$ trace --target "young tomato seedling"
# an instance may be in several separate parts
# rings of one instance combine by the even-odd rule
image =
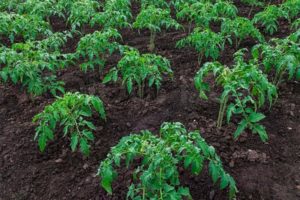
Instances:
[[[91,34],[88,34],[81,38],[78,44],[76,51],[77,55],[79,59],[80,57],[84,58],[84,62],[80,65],[81,69],[85,72],[89,69],[90,69],[94,70],[97,65],[99,66],[99,70],[102,70],[105,65],[105,62],[108,56],[110,55],[118,49],[119,49],[119,44],[114,40],[121,39],[121,35],[119,33],[116,29],[107,29],[101,32],[97,31]]]
[[[224,19],[224,20],[221,26],[221,31],[224,36],[224,37],[228,38],[228,40],[232,45],[232,41],[231,38],[233,38],[235,42],[235,48],[238,49],[241,43],[241,41],[249,37],[251,37],[258,40],[259,42],[263,42],[264,41],[264,37],[263,36],[259,31],[253,24],[249,19],[242,17],[237,17],[234,19]]]
[[[257,110],[264,105],[267,98],[271,106],[277,97],[277,91],[275,86],[269,82],[266,76],[262,72],[257,65],[250,63],[246,63],[243,59],[243,53],[240,51],[235,54],[235,62],[233,66],[229,67],[223,65],[218,62],[211,62],[207,63],[200,69],[195,77],[195,85],[200,94],[200,98],[209,99],[206,95],[206,91],[209,91],[209,84],[205,82],[205,78],[212,72],[216,79],[216,83],[222,87],[223,91],[220,97],[220,106],[217,124],[217,128],[222,126],[225,113],[227,117],[227,122],[229,123],[233,114],[240,115],[242,118],[236,131],[234,134],[234,138],[238,138],[247,127],[254,133],[259,135],[262,141],[266,141],[268,138],[267,134],[263,125],[259,124],[260,121],[266,117]]]
[[[156,34],[160,32],[161,32],[161,28],[164,27],[167,29],[174,28],[179,30],[182,26],[173,19],[172,18],[169,9],[165,9],[157,8],[153,6],[148,6],[147,8],[143,9],[137,17],[135,22],[133,24],[133,28],[139,29],[139,30],[143,29],[147,29],[150,30],[150,34],[149,51],[151,51],[152,52],[155,48],[155,42]]]
[[[127,194],[127,199],[157,199],[161,200],[166,199],[190,199],[192,198],[188,188],[180,185],[179,172],[178,168],[182,166],[185,169],[190,170],[193,175],[199,175],[201,172],[206,162],[208,162],[209,170],[214,184],[220,181],[220,189],[229,188],[229,199],[235,199],[237,190],[235,181],[224,169],[220,158],[216,153],[215,149],[207,144],[198,131],[188,132],[181,123],[176,122],[174,123],[164,123],[161,127],[159,136],[154,135],[149,131],[142,131],[138,134],[134,134],[125,137],[115,146],[111,150],[106,159],[101,162],[98,173],[101,179],[101,185],[109,194],[113,194],[112,185],[117,176],[117,172],[115,168],[121,168],[123,159],[127,168],[134,162],[140,165],[134,169],[132,181]],[[141,159],[141,162],[135,162]]]
[[[104,77],[103,83],[107,83],[111,81],[117,82],[119,72],[121,75],[123,85],[126,85],[128,93],[131,93],[135,84],[138,86],[138,93],[141,98],[144,96],[144,89],[146,81],[148,81],[148,86],[151,87],[155,85],[158,92],[162,81],[162,75],[166,74],[172,77],[173,73],[170,67],[170,62],[165,58],[157,55],[151,54],[145,54],[141,55],[136,49],[129,49],[124,52],[124,56],[119,62],[117,68],[112,68],[108,74]]]
[[[198,59],[199,65],[201,64],[202,60],[203,57],[207,58],[209,57],[215,60],[219,57],[220,53],[224,48],[225,39],[222,35],[214,32],[209,29],[202,30],[201,28],[195,28],[193,32],[185,38],[184,38],[177,42],[176,47],[182,48],[186,46],[190,46],[196,49],[196,50],[199,54]]]
[[[85,119],[92,116],[93,110],[96,110],[102,120],[105,120],[106,118],[103,102],[97,97],[83,94],[78,93],[66,93],[63,98],[58,97],[56,101],[50,105],[45,107],[44,111],[36,115],[33,119],[34,122],[38,122],[38,126],[36,129],[35,139],[38,140],[38,143],[40,151],[44,151],[48,141],[54,139],[55,128],[60,125],[63,129],[63,137],[70,137],[70,144],[72,151],[75,151],[79,145],[81,152],[85,155],[89,155],[90,150],[90,146],[87,141],[94,141],[94,136],[92,131],[96,129],[93,123]]]
[[[284,12],[281,8],[274,5],[269,5],[271,6],[267,6],[264,11],[258,13],[254,16],[253,21],[256,24],[261,24],[264,28],[265,32],[271,34],[269,35],[273,35],[278,29],[278,20],[281,18],[286,18],[288,17],[286,12]]]
[[[259,44],[253,47],[252,52],[254,59],[257,63],[262,65],[265,73],[269,74],[273,74],[275,71],[275,77],[273,78],[273,82],[277,87],[281,83],[287,74],[289,80],[295,78],[300,80],[300,42],[299,44],[300,38],[300,32],[292,34],[288,37],[283,39],[279,39],[273,38],[269,43]]]

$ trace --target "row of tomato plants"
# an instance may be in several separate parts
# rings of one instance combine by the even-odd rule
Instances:
[[[15,44],[10,48],[3,47],[5,53],[0,56],[2,63],[7,65],[0,73],[3,80],[11,79],[15,83],[19,81],[28,86],[30,92],[41,94],[49,89],[55,96],[57,90],[64,92],[61,82],[55,81],[55,77],[42,77],[44,69],[53,72],[72,63],[80,58],[85,60],[80,66],[84,71],[97,67],[104,68],[107,57],[118,50],[123,56],[117,66],[106,75],[102,83],[117,82],[119,74],[129,93],[137,86],[139,96],[143,97],[145,82],[150,87],[155,86],[158,90],[161,84],[163,74],[173,75],[170,64],[166,58],[153,54],[141,54],[136,49],[121,45],[117,41],[122,37],[115,28],[130,26],[128,19],[130,15],[130,1],[117,1],[119,6],[112,1],[107,1],[104,7],[104,13],[97,13],[91,19],[91,23],[100,22],[106,22],[103,31],[97,31],[81,38],[75,53],[69,54],[63,54],[59,51],[69,37],[73,35],[69,33],[56,33],[43,40],[36,42],[29,41],[23,44]],[[220,179],[221,190],[229,186],[229,198],[234,198],[237,191],[233,178],[224,171],[220,160],[213,147],[207,145],[198,132],[187,132],[181,123],[166,123],[161,126],[160,136],[157,137],[148,131],[142,131],[141,134],[128,136],[121,140],[119,144],[113,148],[107,159],[102,162],[99,169],[102,185],[107,192],[112,193],[111,185],[116,176],[115,166],[120,167],[122,158],[128,167],[134,158],[144,157],[141,166],[134,171],[134,180],[128,191],[128,198],[136,199],[146,199],[150,198],[159,199],[180,199],[184,196],[191,197],[188,189],[180,186],[178,177],[177,164],[183,161],[185,169],[191,167],[192,173],[197,174],[202,170],[203,161],[208,160],[211,175],[215,183]],[[267,135],[264,127],[259,123],[265,116],[257,110],[265,104],[267,98],[271,106],[277,98],[277,91],[276,87],[283,79],[287,71],[290,79],[294,77],[299,78],[299,31],[284,39],[278,39],[270,42],[257,45],[252,50],[253,58],[249,61],[243,60],[243,50],[238,51],[235,55],[235,62],[232,66],[228,67],[216,62],[207,63],[200,69],[195,78],[195,84],[201,98],[207,98],[206,93],[209,89],[204,77],[211,72],[217,77],[217,84],[221,85],[224,89],[220,99],[221,103],[217,126],[222,126],[225,112],[229,122],[233,114],[243,116],[234,135],[235,139],[247,128],[258,134],[263,141],[267,141]],[[250,20],[237,16],[237,10],[233,4],[223,1],[212,2],[190,1],[177,1],[173,4],[177,10],[177,18],[186,19],[198,26],[188,36],[177,43],[178,47],[192,46],[198,51],[200,64],[204,56],[216,60],[223,49],[226,40],[232,45],[233,38],[237,49],[242,40],[251,36],[263,42],[263,37]],[[97,97],[75,93],[66,93],[33,119],[39,123],[36,133],[36,138],[39,142],[40,150],[44,150],[48,141],[54,139],[54,133],[57,125],[63,126],[64,136],[70,136],[71,148],[74,152],[78,146],[85,155],[89,155],[90,143],[94,138],[92,131],[96,128],[87,118],[92,117],[92,107],[99,113],[101,119],[106,120],[103,102]],[[153,51],[155,47],[155,37],[162,27],[181,29],[181,25],[172,19],[169,4],[164,1],[142,1],[142,10],[131,27],[150,30],[150,37],[149,50]],[[222,22],[220,33],[215,33],[209,29],[210,22],[218,20]],[[276,74],[273,85],[262,71],[268,72],[275,69]],[[273,58],[276,51],[276,59]]]

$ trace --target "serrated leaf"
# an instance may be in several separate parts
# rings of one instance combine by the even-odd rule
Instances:
[[[265,115],[261,113],[256,113],[254,112],[249,115],[249,120],[253,123],[255,123],[260,121],[265,118]]]
[[[70,147],[71,145],[71,150],[74,152],[76,149],[79,141],[79,137],[78,134],[74,133],[73,133],[71,137],[71,142]]]
[[[88,156],[90,152],[90,147],[86,139],[84,138],[80,138],[80,143],[79,141],[80,145],[80,149],[82,153],[86,156]]]
[[[238,138],[245,129],[247,127],[248,123],[244,118],[239,124],[236,131],[235,131],[234,135],[234,139]]]

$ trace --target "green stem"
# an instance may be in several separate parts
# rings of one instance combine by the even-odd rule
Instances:
[[[227,105],[228,100],[228,96],[226,96],[223,101],[222,101],[220,106],[218,118],[217,123],[217,127],[220,128],[221,128],[223,123],[224,115]]]
[[[160,199],[163,200],[163,196],[162,187],[162,168],[160,168]]]
[[[199,67],[201,65],[203,58],[204,53],[202,52],[201,52],[198,57],[198,61]]]
[[[146,191],[145,193],[146,188],[144,186],[143,189],[143,198],[141,199],[145,200],[145,195]]]
[[[248,18],[250,18],[251,15],[253,10],[254,5],[252,5],[250,10],[248,14]]]
[[[155,48],[155,42],[156,32],[155,31],[151,31],[150,40],[149,47],[149,51],[152,52],[153,52],[153,51]]]

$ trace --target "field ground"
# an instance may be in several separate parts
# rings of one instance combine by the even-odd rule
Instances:
[[[85,158],[79,153],[71,153],[68,141],[64,139],[51,143],[43,154],[38,151],[37,143],[33,140],[35,126],[31,121],[33,116],[54,100],[51,96],[45,95],[31,100],[21,87],[10,85],[0,85],[0,192],[0,199],[6,200],[13,199],[52,199],[125,199],[130,178],[130,172],[123,168],[114,186],[114,195],[109,197],[99,184],[99,179],[96,174],[100,161],[104,159],[112,146],[116,144],[121,137],[140,130],[149,129],[157,132],[161,123],[165,121],[178,121],[184,123],[189,130],[200,129],[203,137],[216,148],[217,152],[221,157],[225,167],[235,179],[239,190],[238,199],[291,200],[300,199],[300,82],[289,82],[281,86],[279,98],[274,107],[269,111],[265,110],[267,117],[264,123],[270,138],[267,144],[262,143],[256,135],[245,134],[236,141],[231,137],[236,125],[231,124],[218,130],[215,125],[218,109],[218,89],[211,93],[209,102],[200,100],[193,84],[193,78],[199,67],[197,63],[197,54],[191,49],[174,49],[176,41],[186,35],[183,31],[170,31],[158,37],[156,53],[170,59],[174,73],[174,79],[164,82],[160,91],[157,96],[154,90],[148,90],[144,99],[137,98],[136,95],[128,96],[125,90],[117,84],[105,86],[101,83],[101,77],[95,72],[84,73],[76,66],[60,71],[59,79],[65,81],[67,91],[79,91],[83,93],[98,95],[104,101],[108,117],[108,121],[104,123],[94,119],[96,140],[92,147],[91,157]],[[181,171],[183,185],[189,186],[194,199],[213,199],[218,200],[227,199],[226,191],[221,191],[213,184],[205,171],[199,178]],[[122,30],[123,41],[143,52],[147,52],[149,33],[129,30]],[[221,57],[220,61],[227,64],[232,61],[232,54],[235,50],[227,47]],[[69,41],[65,51],[73,51],[79,38]],[[53,19],[53,28],[59,30],[67,28],[57,19]],[[282,26],[276,36],[283,37],[290,33],[284,28],[286,23],[282,22]],[[112,66],[116,64],[119,58],[115,55],[110,58],[108,65]],[[242,47],[250,48],[254,41],[243,41]],[[247,13],[248,7],[240,7],[240,14]]]

